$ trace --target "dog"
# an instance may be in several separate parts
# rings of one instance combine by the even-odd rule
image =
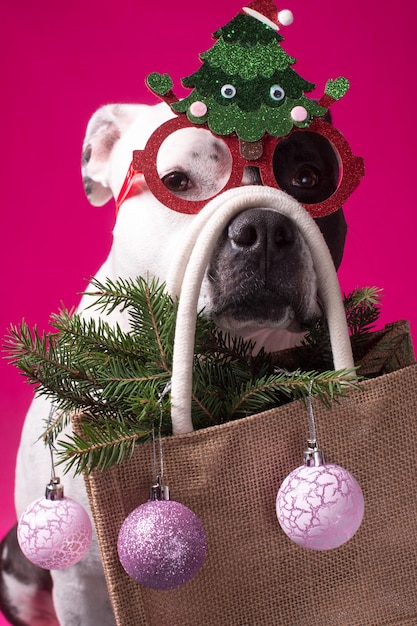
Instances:
[[[308,248],[294,223],[279,213],[260,206],[242,212],[230,222],[219,239],[206,272],[201,291],[199,306],[220,327],[257,342],[257,346],[273,351],[293,346],[298,343],[309,320],[321,313],[314,269]],[[97,626],[114,626],[115,622],[109,601],[96,539],[82,561],[70,568],[49,573],[32,565],[20,552],[14,527],[1,543],[0,599],[4,613],[12,624],[23,626]],[[133,192],[121,202],[113,233],[113,241],[109,255],[96,276],[99,280],[138,277],[166,279],[173,259],[196,215],[172,210],[152,194],[145,179],[139,177]],[[168,104],[162,103],[155,105],[105,105],[93,115],[87,127],[82,156],[83,183],[89,201],[97,207],[120,195],[134,150],[143,149],[151,133],[174,116]],[[157,167],[160,183],[172,192],[173,205],[179,197],[193,202],[205,200],[221,192],[230,171],[231,155],[220,138],[201,128],[186,128],[180,133],[168,137],[159,150]],[[326,151],[312,133],[298,133],[280,142],[280,156],[273,165],[281,188],[304,204],[320,202],[338,184],[339,166],[335,154]],[[16,470],[16,507],[18,515],[43,491],[50,471],[50,461],[42,442],[37,442],[50,409],[47,399],[36,397],[31,405],[23,429]],[[328,246],[337,269],[342,259],[347,229],[343,210],[339,209],[316,220]],[[82,477],[71,478],[65,477],[65,495],[73,498],[89,509]],[[239,185],[262,185],[257,167],[246,165]],[[126,313],[114,311],[107,320],[129,330]],[[85,310],[91,303],[91,297],[83,296],[78,309],[93,317],[99,317],[93,309]]]

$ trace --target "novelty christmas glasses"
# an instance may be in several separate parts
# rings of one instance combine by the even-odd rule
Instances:
[[[198,70],[181,81],[184,86],[193,90],[187,97],[179,100],[173,91],[173,82],[168,74],[151,73],[147,78],[147,87],[171,107],[177,117],[160,126],[151,136],[144,149],[136,151],[117,202],[118,207],[129,197],[142,191],[144,181],[154,196],[170,209],[189,214],[197,213],[208,201],[227,189],[241,185],[245,167],[257,167],[263,185],[283,190],[300,202],[313,217],[324,216],[340,208],[358,184],[364,173],[363,158],[354,156],[344,137],[324,119],[330,106],[344,96],[350,85],[345,77],[327,80],[324,94],[318,101],[305,95],[315,89],[315,85],[301,77],[293,68],[296,59],[287,54],[280,45],[283,38],[278,32],[281,26],[290,25],[294,19],[290,10],[279,11],[272,0],[254,0],[228,23],[213,34],[216,43],[199,57],[202,63]],[[193,145],[194,161],[177,156],[186,145]],[[197,164],[196,155],[207,157]]]
[[[325,216],[340,208],[357,186],[364,173],[363,159],[354,155],[343,135],[329,123],[316,117],[306,129],[294,128],[286,137],[276,137],[265,133],[262,142],[243,142],[234,134],[222,137],[213,135],[207,128],[198,127],[181,115],[164,123],[152,134],[143,150],[134,150],[132,162],[117,200],[118,209],[127,198],[140,193],[143,178],[151,192],[159,201],[172,210],[188,214],[198,213],[209,200],[226,190],[241,185],[245,167],[257,167],[263,185],[281,189],[299,201],[313,217]],[[207,163],[203,171],[190,173],[183,163],[167,168],[167,156],[174,154],[174,159],[168,159],[169,164],[175,163],[175,155],[188,144],[191,152],[200,145],[202,151],[211,144],[212,153],[207,155]],[[189,129],[194,129],[193,145],[187,136]],[[200,185],[199,176],[210,180],[210,184]],[[294,168],[287,167],[295,159]],[[208,170],[212,162],[213,174]]]

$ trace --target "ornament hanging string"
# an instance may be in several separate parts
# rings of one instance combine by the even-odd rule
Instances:
[[[312,391],[315,378],[313,377],[310,379],[307,398],[307,410],[309,425],[309,436],[307,440],[307,448],[304,454],[304,460],[306,465],[311,465],[316,466],[323,465],[325,461],[323,450],[320,449],[318,444],[312,399]]]
[[[56,409],[54,404],[52,404],[49,413],[47,420],[47,424],[46,433],[44,438],[45,442],[48,446],[50,455],[51,465],[51,483],[56,483],[57,479],[55,470],[54,451],[53,438],[50,432],[50,428],[54,414]]]
[[[157,401],[160,409],[158,429],[157,437],[155,431],[155,424],[152,425],[153,459],[154,475],[157,485],[161,486],[163,485],[164,471],[163,448],[162,435],[162,422],[163,416],[162,401],[165,396],[170,393],[171,387],[171,381],[169,381],[159,396]],[[156,438],[158,439],[159,455],[157,452],[157,448]],[[158,456],[159,458],[159,464],[158,461]]]
[[[317,445],[316,429],[313,409],[312,402],[312,387],[313,389],[314,378],[310,378],[307,401],[308,403],[308,408],[309,430],[309,437],[308,442],[309,446],[313,447]]]
[[[320,450],[318,445],[316,427],[312,401],[313,389],[315,379],[314,376],[310,378],[307,395],[307,411],[309,426],[309,436],[307,440],[307,450],[305,450],[305,462],[308,463],[312,460],[310,455],[313,455],[314,463],[324,464],[324,455],[322,450]],[[293,371],[291,372],[285,369],[279,368],[275,368],[275,372],[284,374],[289,377],[301,375],[299,370]]]

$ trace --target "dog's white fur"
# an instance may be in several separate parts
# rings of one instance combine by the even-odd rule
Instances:
[[[168,269],[185,233],[194,217],[173,211],[158,202],[143,183],[142,193],[125,201],[119,212],[114,230],[114,239],[108,258],[97,273],[97,279],[133,278],[137,276],[167,278]],[[133,150],[143,148],[147,139],[155,128],[172,116],[169,106],[160,104],[153,107],[142,105],[110,105],[102,108],[92,118],[87,129],[85,141],[86,160],[83,171],[91,202],[96,205],[103,204],[112,197],[117,197],[132,157]],[[80,563],[66,570],[52,572],[54,584],[53,595],[58,618],[62,626],[111,626],[115,624],[108,598],[97,545],[95,538],[90,550]],[[17,461],[16,482],[16,506],[19,516],[27,505],[42,494],[50,472],[50,458],[42,442],[38,441],[49,413],[49,404],[44,398],[36,398],[31,406],[24,425]],[[171,168],[172,162],[182,163],[189,158],[191,147],[198,130],[187,131],[187,142],[172,147],[168,144],[157,166],[162,175]],[[68,474],[64,479],[65,493],[89,509],[82,477],[71,478]],[[201,185],[218,182],[227,169],[227,163],[223,172],[208,171],[209,164],[203,160],[207,149],[200,142],[208,140],[209,134],[197,136],[202,160],[198,172],[208,175]],[[296,335],[273,329],[267,332],[271,348],[286,347],[299,340]],[[125,329],[129,328],[125,314],[117,312],[112,314],[110,321],[116,321]],[[209,307],[210,302],[203,284],[202,304]],[[91,298],[84,296],[80,304],[80,310],[91,304]],[[266,333],[258,328],[249,330],[246,334]],[[92,308],[85,315],[98,316]],[[202,191],[196,188],[196,197],[201,197]],[[312,294],[312,311],[314,307],[315,294]]]

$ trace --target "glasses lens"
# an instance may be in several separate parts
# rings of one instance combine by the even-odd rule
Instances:
[[[166,190],[182,200],[194,201],[207,200],[217,195],[228,183],[232,170],[232,156],[226,144],[220,139],[213,136],[210,131],[204,129],[188,128],[182,128],[171,133],[161,144],[158,151],[156,164],[159,177]]]
[[[331,142],[325,137],[315,132],[299,131],[292,134],[278,143],[273,156],[273,169],[275,178],[279,187],[300,202],[304,204],[314,204],[322,202],[332,196],[339,186],[341,170],[338,156]]]

